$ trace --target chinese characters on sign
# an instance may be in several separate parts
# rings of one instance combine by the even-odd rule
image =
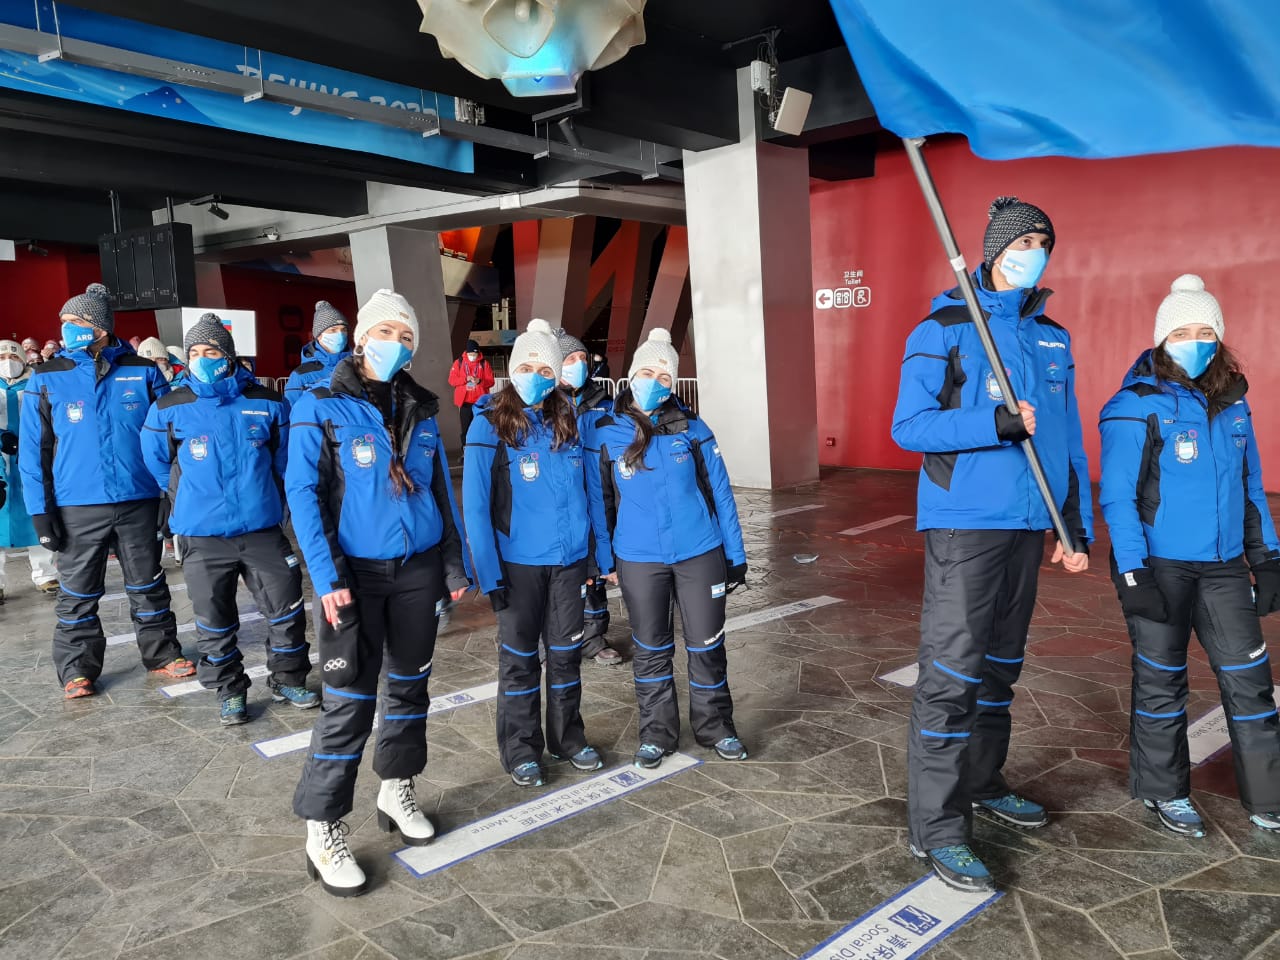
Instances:
[[[843,286],[831,288],[818,288],[815,292],[814,304],[816,309],[822,310],[870,307],[871,303],[871,290],[865,281],[864,271],[860,269],[844,270],[842,277]]]

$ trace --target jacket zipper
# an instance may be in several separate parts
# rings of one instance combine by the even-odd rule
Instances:
[[[1204,404],[1205,417],[1205,434],[1213,465],[1213,483],[1215,490],[1215,499],[1218,498],[1217,490],[1219,479],[1218,465],[1212,436],[1213,426],[1212,421],[1209,417],[1207,398]],[[1215,513],[1217,532],[1215,543],[1215,553],[1217,562],[1222,562],[1222,539],[1221,510],[1217,509]]]

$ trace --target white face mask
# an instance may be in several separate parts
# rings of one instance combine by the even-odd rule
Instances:
[[[24,369],[24,365],[22,361],[18,359],[9,357],[0,360],[0,377],[10,380],[14,380],[21,376]]]

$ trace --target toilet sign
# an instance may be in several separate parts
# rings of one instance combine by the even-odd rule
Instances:
[[[851,269],[843,272],[842,276],[843,286],[815,288],[814,307],[818,310],[861,308],[869,307],[872,301],[871,290],[865,281],[864,271],[860,269],[855,270]]]

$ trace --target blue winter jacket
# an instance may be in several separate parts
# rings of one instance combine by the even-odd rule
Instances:
[[[151,404],[171,388],[152,360],[138,357],[129,345],[112,338],[95,359],[87,350],[63,351],[36,369],[23,396],[19,464],[23,479],[23,494],[29,514],[43,514],[58,507],[129,502],[160,497],[160,490],[142,458],[140,434]]]
[[[22,491],[22,479],[18,466],[19,454],[10,455],[0,454],[0,477],[7,486],[7,494],[4,505],[0,509],[0,547],[25,547],[39,543],[32,522],[27,512]],[[8,432],[20,437],[22,432],[21,415],[21,398],[28,384],[31,370],[26,370],[15,382],[0,381],[0,432]]]
[[[367,394],[350,359],[337,367],[330,387],[318,387],[305,393],[292,410],[285,487],[294,528],[318,596],[351,586],[346,557],[379,560],[407,559],[438,545],[441,550],[446,582],[450,590],[464,588],[469,581],[463,566],[459,518],[435,415],[439,407],[436,396],[418,385],[405,371],[396,375],[390,385],[392,432],[388,431],[383,413]],[[396,493],[390,474],[392,459],[397,456],[416,489]]]
[[[655,415],[654,435],[645,450],[643,466],[627,466],[623,455],[636,436],[630,389],[620,392],[612,412],[598,418],[588,435],[588,488],[594,504],[602,506],[604,525],[595,525],[597,540],[611,547],[614,555],[626,561],[674,564],[723,546],[729,565],[745,564],[747,558],[730,481],[713,434],[706,424],[673,400],[668,400]]]
[[[1053,525],[1021,448],[997,437],[995,411],[1004,402],[976,330],[957,288],[934,299],[933,313],[918,325],[907,340],[891,434],[901,448],[925,454],[919,479],[917,528],[1047,530]],[[996,292],[987,287],[981,267],[975,274],[978,297],[1017,397],[1035,407],[1037,424],[1034,442],[1067,528],[1077,539],[1093,540],[1091,487],[1076,396],[1074,364],[1069,332],[1042,314],[1050,290]]]
[[[284,398],[287,412],[301,398],[303,394],[317,386],[329,386],[334,371],[339,363],[351,355],[351,351],[345,350],[335,354],[327,351],[314,340],[301,348],[301,363],[291,372],[284,389]]]
[[[1245,555],[1251,565],[1280,555],[1280,543],[1266,499],[1250,409],[1245,397],[1247,383],[1242,376],[1235,387],[1209,405],[1203,394],[1178,383],[1156,379],[1150,351],[1146,351],[1128,372],[1121,390],[1103,407],[1100,419],[1102,442],[1101,505],[1109,529],[1118,570],[1124,573],[1144,566],[1147,556],[1186,561],[1225,561]]]
[[[509,447],[498,437],[489,405],[478,412],[468,432],[463,473],[463,510],[468,540],[480,588],[485,594],[504,586],[503,563],[562,567],[571,565],[587,557],[591,524],[584,468],[584,451],[581,440],[554,448],[552,430],[544,423],[541,410],[527,410],[531,425],[519,446]],[[613,570],[606,544],[597,544],[597,562],[606,573]]]
[[[258,384],[247,371],[237,365],[232,376],[210,385],[194,379],[155,402],[148,415],[142,437],[143,453],[152,476],[171,498],[170,530],[184,536],[233,537],[279,525],[283,517],[282,486],[287,458],[288,420],[280,394]]]

